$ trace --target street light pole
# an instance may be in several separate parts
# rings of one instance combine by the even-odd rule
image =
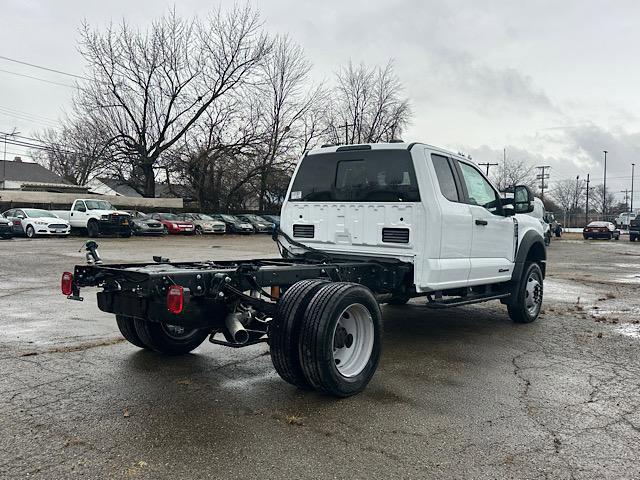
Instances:
[[[603,150],[604,154],[604,173],[603,194],[603,220],[607,221],[606,220],[606,203],[607,199],[606,197],[607,193],[606,188],[606,182],[607,160],[607,155],[608,151],[607,150]]]
[[[631,185],[631,190],[630,207],[630,211],[633,212],[633,207],[634,187],[634,175],[635,163],[632,163],[631,166],[632,166]]]

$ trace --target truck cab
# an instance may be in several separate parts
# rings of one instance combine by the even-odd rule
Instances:
[[[85,230],[90,237],[95,237],[101,234],[115,234],[124,237],[131,237],[130,214],[124,211],[120,211],[114,208],[111,203],[105,200],[95,199],[76,199],[73,203],[69,211],[54,211],[55,214],[69,221],[71,228]]]
[[[296,242],[325,252],[380,258],[394,258],[413,265],[412,289],[419,293],[508,282],[518,273],[519,252],[543,241],[543,230],[540,221],[515,209],[512,200],[503,199],[491,182],[471,160],[443,149],[420,143],[383,143],[328,147],[310,151],[299,162],[282,208],[281,230]],[[535,255],[544,272],[545,262],[544,249],[537,246]],[[297,252],[295,245],[290,245],[292,251]]]

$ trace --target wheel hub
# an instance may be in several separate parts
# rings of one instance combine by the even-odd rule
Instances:
[[[373,348],[374,329],[372,317],[366,307],[361,304],[352,304],[341,313],[336,324],[333,337],[333,360],[339,373],[346,377],[352,377],[358,375],[367,365],[371,356]]]

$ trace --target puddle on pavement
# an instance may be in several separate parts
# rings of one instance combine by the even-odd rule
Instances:
[[[587,286],[568,281],[546,278],[544,284],[544,294],[545,298],[556,301],[575,304],[580,297],[580,304],[586,302],[593,302],[602,295],[597,290]]]
[[[637,339],[640,339],[640,324],[624,324],[617,326],[614,330],[615,332],[620,334],[626,336]]]

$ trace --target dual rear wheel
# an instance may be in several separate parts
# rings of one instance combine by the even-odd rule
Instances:
[[[167,355],[180,355],[188,353],[198,347],[208,337],[209,333],[206,329],[186,329],[183,327],[152,322],[121,315],[116,315],[116,321],[119,329],[124,338],[132,344],[138,347],[152,350]]]
[[[306,280],[297,283],[287,290],[278,304],[278,311],[271,325],[269,334],[271,359],[277,371],[284,380],[300,388],[309,388],[340,397],[347,397],[362,391],[370,381],[379,363],[381,347],[381,314],[377,301],[369,289],[357,284],[341,282],[328,282],[321,280]]]

